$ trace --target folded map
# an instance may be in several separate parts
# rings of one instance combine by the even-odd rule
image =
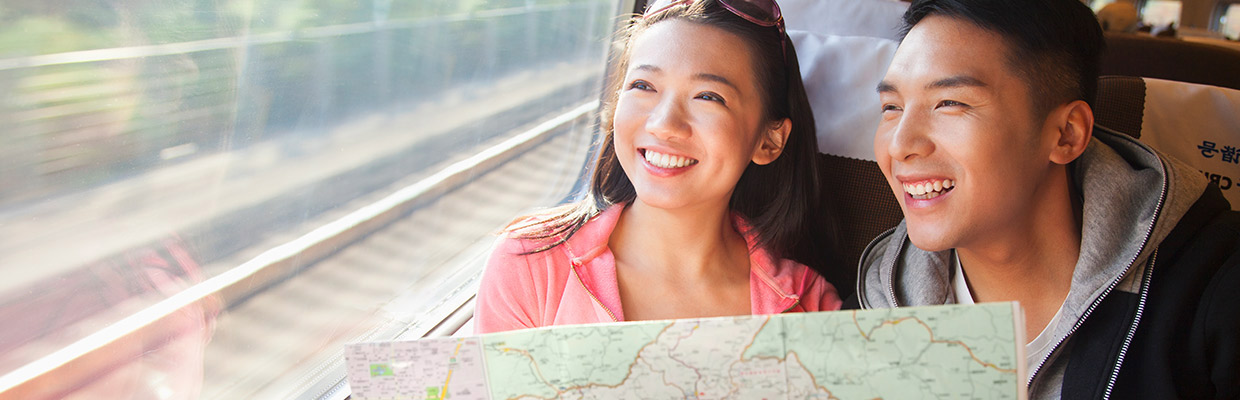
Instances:
[[[345,354],[353,400],[405,399],[868,399],[880,398],[1025,399],[1023,317],[1016,303],[981,304],[652,321],[550,327],[464,337],[348,344]]]

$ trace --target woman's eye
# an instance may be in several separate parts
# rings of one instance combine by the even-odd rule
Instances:
[[[726,104],[726,100],[721,96],[715,93],[709,92],[703,92],[696,97],[708,101],[713,101],[718,102],[722,104]]]
[[[648,82],[641,80],[634,80],[629,86],[630,89],[634,89],[646,91],[653,90],[652,86]]]

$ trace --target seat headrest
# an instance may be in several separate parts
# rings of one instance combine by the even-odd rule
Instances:
[[[801,30],[819,34],[841,36],[863,36],[897,40],[900,17],[908,7],[908,3],[892,0],[781,0],[779,4],[789,30]]]
[[[823,153],[865,160],[873,160],[873,135],[878,126],[880,112],[876,87],[884,75],[898,45],[897,39],[900,17],[907,8],[907,3],[884,0],[785,0],[780,3],[788,26],[789,34],[797,51],[801,72],[817,125],[819,150]]]
[[[857,261],[869,241],[901,220],[902,214],[874,158],[873,137],[881,117],[876,88],[896,50],[899,19],[907,7],[907,3],[885,0],[780,0],[788,26],[788,33],[797,51],[801,72],[816,123],[819,148],[822,187],[835,188],[830,196],[822,196],[822,207],[832,210],[838,224],[839,244],[828,256],[840,262],[818,267],[821,274],[835,285],[841,296],[849,297],[855,287]]]
[[[1180,160],[1197,169],[1220,188],[1234,210],[1240,210],[1240,90],[1199,84],[1150,78],[1108,76],[1100,79],[1095,121],[1097,125],[1132,135],[1160,152]]]
[[[801,31],[788,31],[797,50],[803,79],[814,116],[820,152],[865,160],[874,160],[873,137],[880,121],[880,107],[876,86],[883,77],[897,46],[894,40],[879,38],[824,35]]]

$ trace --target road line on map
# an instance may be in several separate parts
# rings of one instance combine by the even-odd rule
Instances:
[[[453,372],[453,368],[449,368],[447,376],[441,390],[440,400],[445,400],[448,396],[448,386]],[[462,343],[458,341],[457,345],[450,359],[455,358],[459,352]]]
[[[745,359],[744,355],[749,351],[749,349],[756,341],[757,336],[762,332],[765,327],[771,320],[771,316],[766,316],[766,318],[761,325],[755,332],[751,338],[749,342],[742,350],[740,354],[741,356],[740,361],[744,361]]]
[[[528,358],[529,358],[540,381],[557,393],[557,397],[564,392],[553,385],[547,380],[541,371],[541,368],[538,362],[532,356],[529,352],[521,349],[508,348],[504,348],[503,351],[515,351]]]
[[[933,329],[923,321],[916,317],[910,316],[892,320],[886,320],[871,329],[868,334],[862,329],[856,319],[855,310],[853,314],[854,322],[862,336],[869,340],[874,331],[886,325],[890,325],[894,326],[906,320],[913,320],[927,330],[930,336],[930,343],[953,344],[961,345],[967,351],[972,359],[984,367],[991,368],[1004,373],[1015,373],[1017,369],[1009,369],[999,368],[996,364],[984,361],[978,358],[969,346],[962,341],[936,340]]]
[[[642,361],[640,354],[648,347],[659,341],[663,334],[676,324],[674,322],[667,325],[655,336],[653,340],[643,345],[637,352],[637,356],[629,366],[628,371],[623,379],[618,383],[614,385],[604,385],[592,383],[590,384],[565,388],[565,390],[556,390],[558,394],[571,390],[581,390],[600,387],[613,389],[622,386],[632,375],[633,369],[638,362]],[[517,348],[511,350],[520,351]],[[537,369],[537,363],[535,360],[535,366]],[[530,361],[533,361],[532,356]],[[544,384],[546,382],[544,377]]]
[[[782,361],[785,363],[785,370],[787,362],[791,355],[797,355],[797,363],[800,367],[809,377],[814,387],[827,393],[828,397],[828,400],[841,400],[834,395],[832,391],[818,383],[818,377],[808,369],[800,359],[799,354],[794,351],[790,351]]]
[[[931,343],[939,343],[958,344],[966,349],[972,359],[985,367],[988,367],[1004,373],[1016,373],[1016,369],[1003,369],[992,363],[986,362],[981,360],[975,355],[970,346],[961,341],[955,341],[939,340],[935,339],[935,335],[932,328],[928,326],[925,322],[915,317],[910,317],[915,321],[926,329],[931,336]]]

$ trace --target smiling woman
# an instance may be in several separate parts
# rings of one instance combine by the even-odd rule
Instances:
[[[743,46],[711,46],[741,39],[720,29],[684,21],[675,20],[653,26],[634,41],[631,64],[617,102],[614,129],[615,150],[618,160],[634,187],[637,196],[634,211],[649,205],[666,210],[703,205],[718,213],[725,209],[741,175],[750,162],[765,166],[779,157],[790,128],[791,120],[766,121],[762,111],[762,101],[750,62],[731,62],[751,58]],[[695,42],[677,41],[676,37],[694,37]],[[667,160],[686,165],[671,168]],[[682,174],[691,175],[680,179],[668,179]]]
[[[821,267],[833,254],[829,225],[823,217],[832,211],[819,209],[815,132],[794,50],[785,33],[778,7],[773,1],[705,0],[653,4],[624,31],[603,117],[603,136],[589,189],[578,203],[515,220],[495,247],[479,290],[475,328],[484,332],[562,324],[837,309],[841,305],[834,288],[805,264]]]

